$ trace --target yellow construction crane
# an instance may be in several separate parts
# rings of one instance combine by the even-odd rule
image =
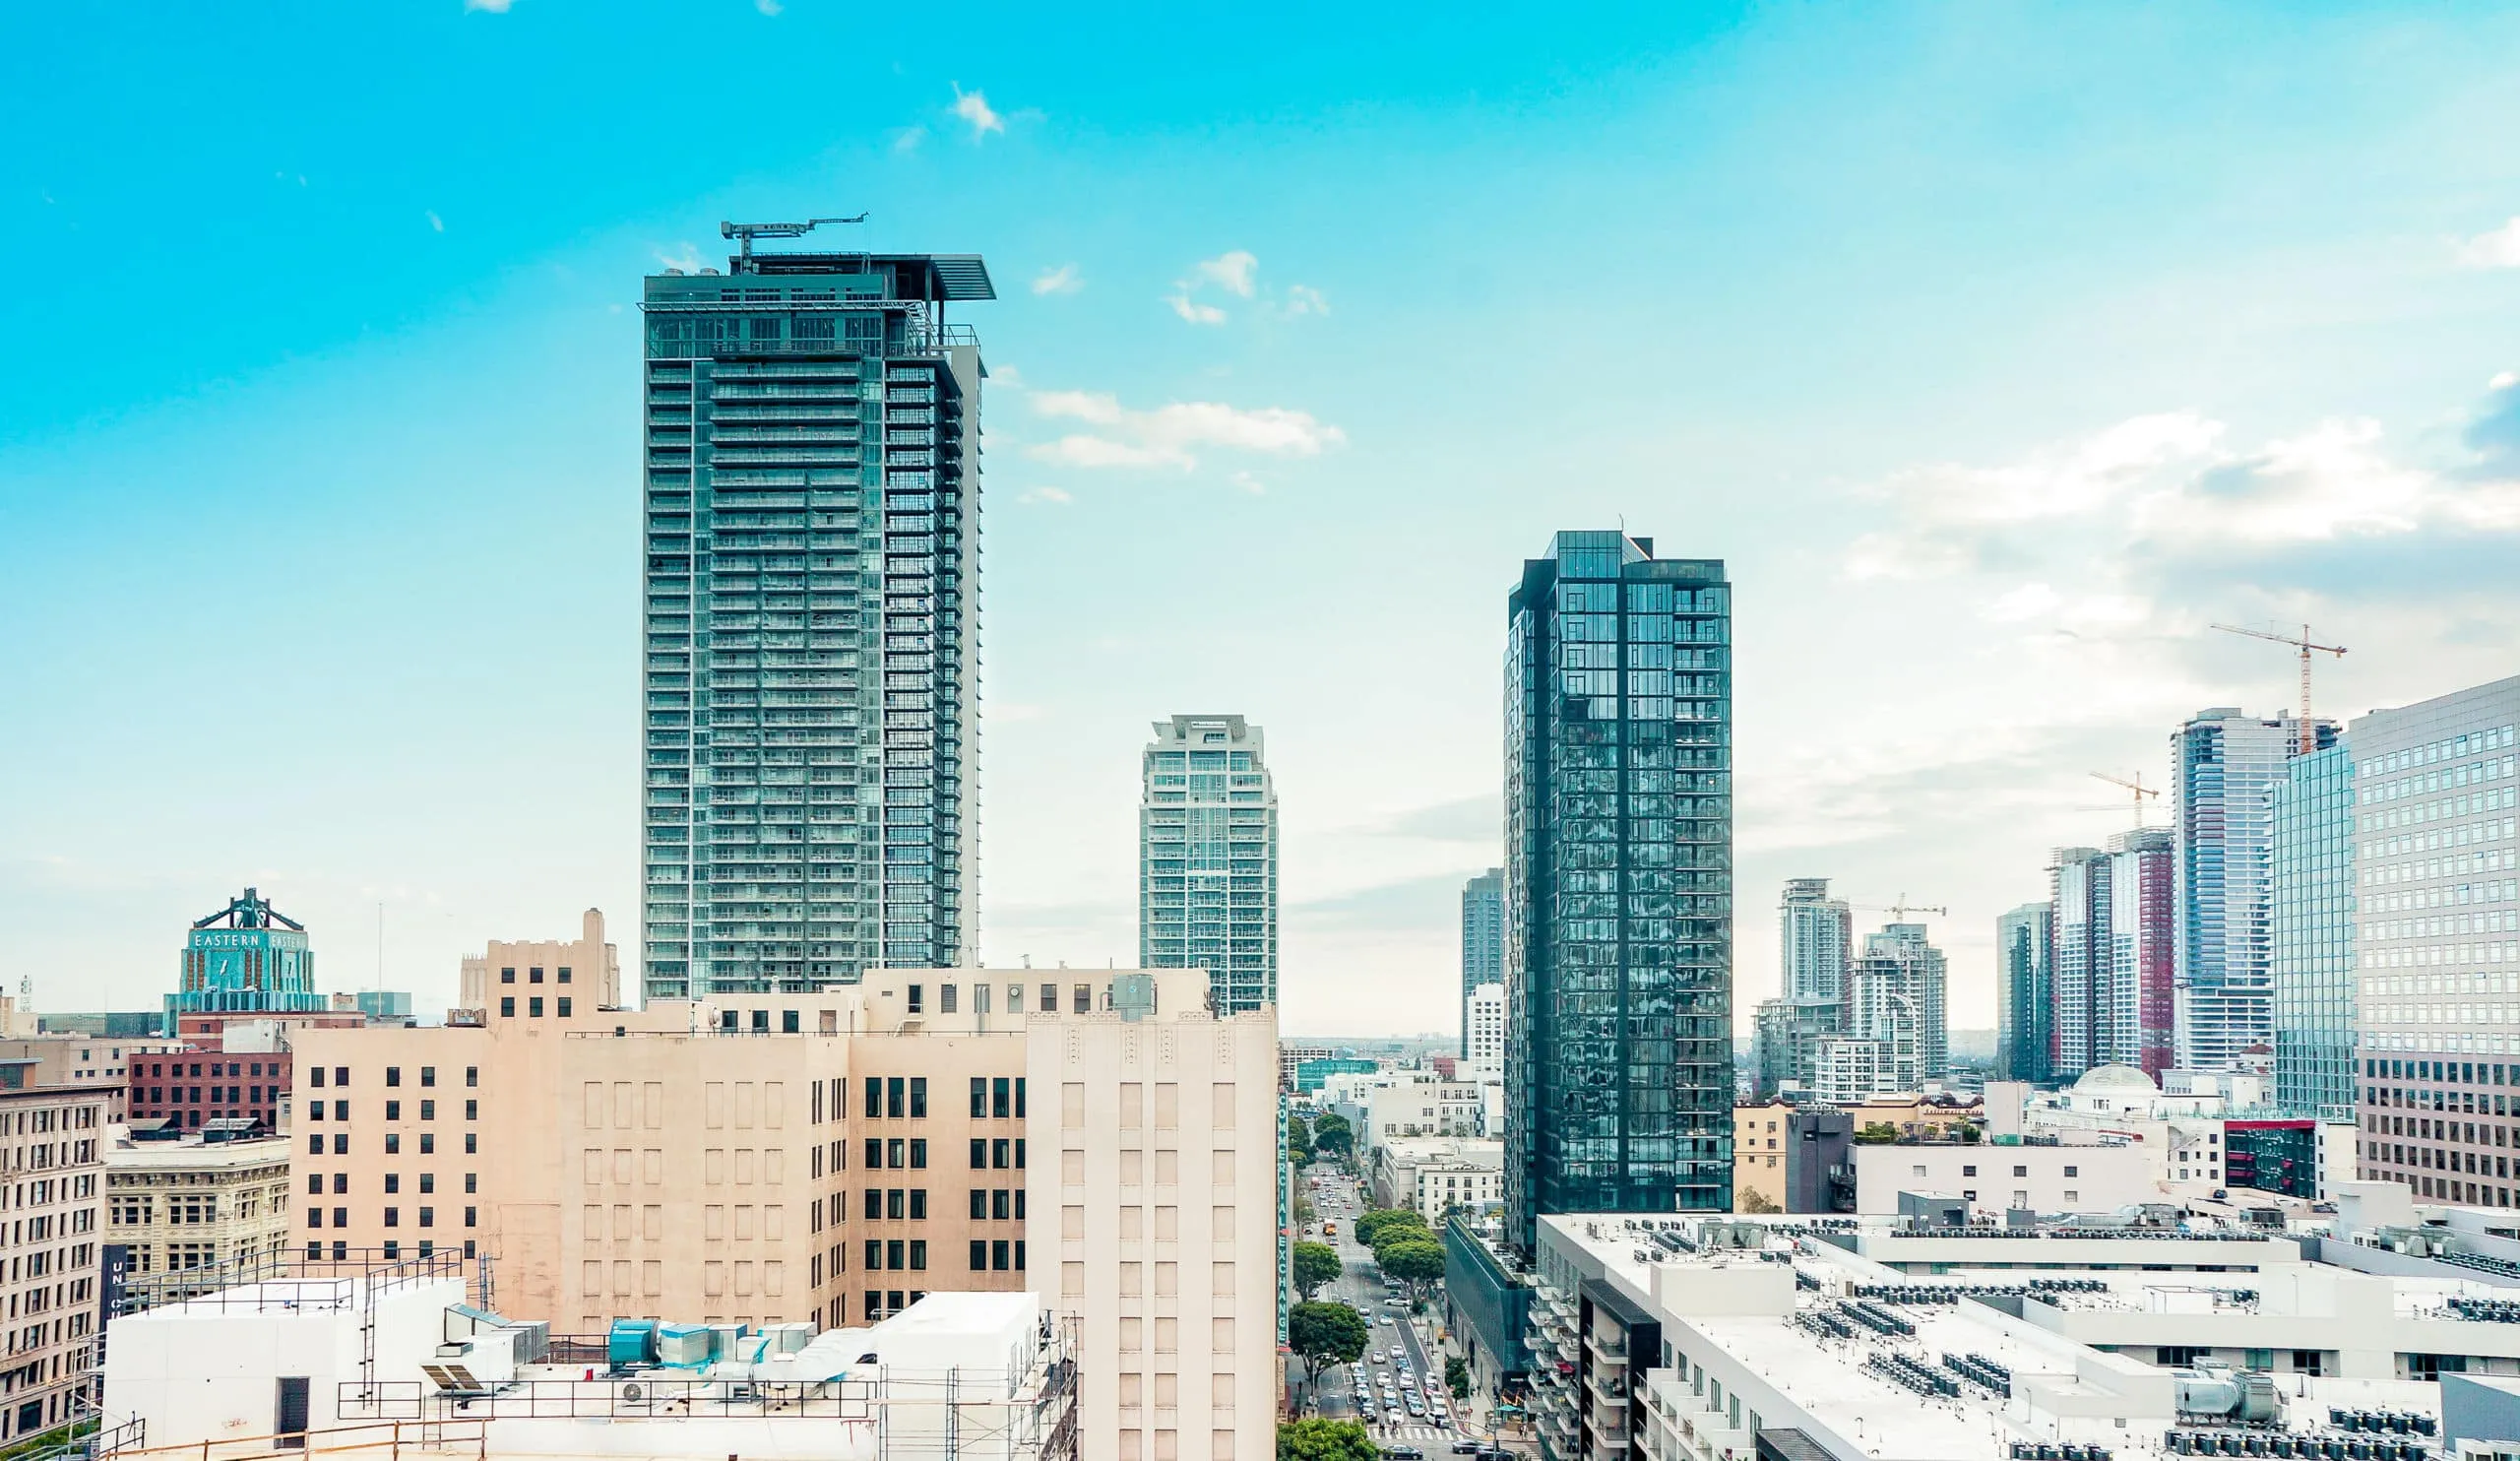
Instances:
[[[1901,892],[1891,905],[1849,904],[1850,909],[1891,913],[1894,921],[1906,921],[1909,913],[1927,914],[1949,917],[1949,910],[1945,907],[1933,907],[1911,905]]]
[[[2306,754],[2315,749],[2315,737],[2311,718],[2311,658],[2313,651],[2329,653],[2340,658],[2347,653],[2346,648],[2315,643],[2311,638],[2309,625],[2303,624],[2300,637],[2216,622],[2210,628],[2292,646],[2298,650],[2300,663],[2300,753]]]
[[[2149,797],[2159,798],[2161,789],[2143,786],[2139,771],[2131,780],[2104,773],[2092,772],[2092,777],[2127,790],[2130,794],[2135,819],[2134,826],[2140,830],[2144,825],[2144,798]]]

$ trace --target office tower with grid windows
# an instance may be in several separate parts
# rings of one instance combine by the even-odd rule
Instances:
[[[2520,676],[2356,718],[2352,724],[2354,936],[2358,959],[2361,1176],[2410,1184],[2418,1199],[2509,1209],[2520,1202],[2520,1164],[2496,1116],[2520,1099]]]
[[[2354,1119],[2356,1101],[2354,1066],[2357,979],[2355,951],[2355,769],[2348,740],[2291,760],[2286,780],[2272,788],[2272,869],[2271,901],[2276,1100],[2287,1114],[2338,1121]]]
[[[725,274],[669,272],[645,281],[644,986],[650,999],[808,988],[855,980],[868,967],[952,967],[973,949],[977,639],[979,350],[970,328],[945,321],[947,304],[995,297],[978,257],[847,252],[753,253],[751,233],[792,237],[810,225],[727,225],[744,243]]]
[[[2199,712],[2172,734],[2172,770],[2176,1063],[2187,1069],[2217,1070],[2262,1064],[2271,1050],[2273,1036],[2273,947],[2271,912],[2272,788],[2283,780],[2300,741],[2300,723],[2289,714],[2263,720],[2227,706]],[[2332,721],[2313,726],[2312,750],[2335,743],[2338,731]]]
[[[1997,1002],[1996,1078],[2042,1085],[2052,1080],[2055,994],[2052,981],[2053,908],[2049,903],[2029,903],[2012,908],[1997,919]]]
[[[1199,968],[1208,971],[1217,1011],[1239,1012],[1276,1006],[1278,982],[1278,809],[1261,729],[1234,715],[1177,715],[1154,725],[1154,739],[1142,752],[1140,963],[1145,968]]]
[[[1544,1213],[1728,1210],[1732,1199],[1732,895],[1730,586],[1721,560],[1656,558],[1651,540],[1613,532],[1561,532],[1509,595],[1506,674],[1507,1240],[1529,1254]]]
[[[1475,991],[1483,985],[1502,984],[1504,936],[1504,877],[1502,868],[1490,868],[1466,882],[1462,893],[1461,927],[1461,971],[1464,1041],[1462,1050],[1466,1059],[1475,1056],[1472,1029],[1472,1003]]]

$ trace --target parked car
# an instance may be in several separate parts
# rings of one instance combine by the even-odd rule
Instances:
[[[1381,1454],[1390,1461],[1423,1461],[1423,1451],[1416,1447],[1382,1447]]]
[[[1465,1437],[1454,1440],[1449,1447],[1451,1453],[1457,1455],[1477,1455],[1482,1448],[1482,1443],[1475,1439]]]

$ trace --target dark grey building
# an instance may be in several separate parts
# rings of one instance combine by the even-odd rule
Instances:
[[[742,245],[724,273],[672,271],[646,279],[643,398],[645,992],[650,999],[811,987],[876,967],[950,968],[968,956],[976,657],[979,349],[969,328],[945,322],[948,303],[995,297],[979,258],[857,251],[753,253],[753,236],[798,237],[808,224],[725,225]]]
[[[1559,533],[1545,556],[1529,561],[1509,600],[1506,715],[1507,1240],[1530,1252],[1541,1214],[1726,1210],[1731,1206],[1732,1041],[1730,719],[1730,589],[1721,560],[1655,558],[1651,540],[1614,532]]]
[[[1790,1214],[1852,1213],[1855,1209],[1855,1184],[1852,1152],[1854,1121],[1851,1112],[1837,1108],[1817,1107],[1795,1111],[1787,1119],[1786,1212]]]
[[[1467,1059],[1471,1054],[1469,1006],[1472,994],[1480,985],[1503,982],[1504,936],[1504,876],[1502,868],[1490,868],[1466,882],[1462,893],[1461,946],[1462,1055]]]

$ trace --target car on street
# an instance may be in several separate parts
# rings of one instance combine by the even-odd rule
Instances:
[[[1423,1451],[1417,1447],[1402,1446],[1382,1448],[1381,1455],[1391,1461],[1423,1461]]]
[[[1457,1455],[1474,1455],[1480,1451],[1481,1443],[1476,1439],[1462,1438],[1453,1441],[1449,1448],[1451,1453]]]
[[[1388,1314],[1380,1315],[1379,1323],[1388,1326],[1393,1324],[1394,1320],[1392,1316]]]

